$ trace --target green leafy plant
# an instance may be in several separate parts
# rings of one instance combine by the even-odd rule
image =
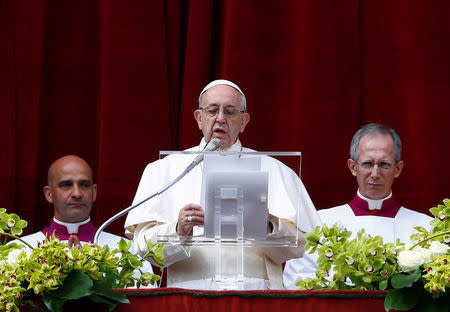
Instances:
[[[417,242],[411,246],[406,245],[399,253],[398,257],[399,271],[391,278],[391,286],[385,300],[385,310],[388,311],[392,309],[399,310],[404,310],[425,311],[429,312],[436,311],[446,311],[450,310],[450,297],[449,293],[450,287],[450,258],[449,254],[450,234],[450,199],[444,199],[443,205],[439,205],[430,209],[435,218],[430,223],[433,227],[430,233],[421,227],[415,227],[417,233],[413,234],[410,239]]]
[[[384,244],[380,236],[372,237],[368,236],[363,229],[357,233],[357,238],[351,239],[351,232],[336,224],[331,227],[325,226],[316,228],[314,232],[305,234],[307,242],[306,248],[312,253],[317,252],[319,256],[317,261],[318,265],[316,273],[317,279],[308,279],[302,280],[297,283],[300,289],[317,289],[321,290],[332,289],[352,289],[375,290],[383,290],[387,288],[388,284],[388,279],[397,271],[396,256],[396,249],[399,243],[395,244],[392,243]]]
[[[8,237],[15,237],[15,238],[23,233],[23,229],[28,225],[27,221],[23,220],[16,214],[10,214],[6,213],[6,208],[0,208],[0,235],[3,236],[3,240],[0,244],[3,245],[6,243]]]
[[[131,241],[127,242],[123,238],[118,245],[118,249],[110,251],[108,246],[102,246],[87,243],[78,249],[70,249],[54,235],[34,248],[22,241],[30,248],[31,252],[27,250],[25,246],[15,243],[0,246],[0,311],[19,311],[19,306],[31,303],[30,298],[36,297],[40,298],[48,310],[56,312],[62,311],[65,301],[86,298],[96,303],[106,304],[111,312],[118,302],[127,304],[128,300],[124,294],[113,289],[152,284],[161,277],[142,270],[142,260],[151,256],[162,268],[165,260],[163,244],[154,244],[148,241],[149,253],[141,260],[137,255],[130,253]],[[0,235],[19,239],[15,233],[21,234],[27,222],[12,214],[7,214],[5,209],[0,209]]]
[[[416,242],[412,245],[405,245],[398,241],[394,243],[384,243],[380,236],[370,237],[362,230],[358,232],[356,238],[351,239],[351,233],[339,225],[316,227],[315,232],[304,234],[307,241],[305,248],[312,253],[318,253],[316,279],[306,279],[298,282],[299,289],[308,290],[343,289],[388,290],[385,302],[385,311],[395,310],[434,311],[446,311],[450,310],[449,286],[450,282],[450,260],[449,255],[450,233],[450,199],[445,199],[442,204],[429,210],[436,217],[430,223],[434,228],[429,232],[421,226],[415,227],[416,233],[411,236],[411,240]]]

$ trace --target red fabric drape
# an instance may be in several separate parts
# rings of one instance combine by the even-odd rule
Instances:
[[[208,311],[214,312],[245,311],[311,311],[318,312],[339,311],[350,312],[369,311],[378,312],[384,310],[384,291],[285,291],[252,291],[238,292],[228,291],[214,292],[183,290],[172,288],[162,289],[133,291],[120,290],[128,295],[131,304],[117,304],[116,311],[148,311],[149,307],[164,307],[164,311],[178,311],[182,308],[187,311],[197,311],[201,312]]]
[[[170,312],[186,311],[201,312],[244,312],[285,311],[326,312],[330,311],[357,312],[361,311],[370,312],[384,311],[384,303],[385,291],[240,291],[200,291],[172,288],[155,289],[145,290],[117,289],[126,295],[131,303],[127,304],[119,303],[113,311],[119,312],[124,311],[144,312],[159,309]],[[107,306],[102,304],[94,304],[89,300],[68,300],[62,309],[67,312],[89,310],[95,310],[99,312],[108,311]],[[30,307],[26,306],[21,311],[32,311]],[[44,306],[41,301],[35,300],[36,305]]]
[[[346,167],[351,136],[363,123],[376,122],[388,124],[397,130],[404,143],[403,158],[406,164],[403,174],[394,184],[394,196],[407,207],[424,212],[448,196],[450,167],[446,161],[450,150],[447,144],[450,82],[449,4],[445,1],[337,0],[302,1],[240,0],[142,1],[82,1],[72,2],[5,0],[0,2],[0,191],[0,205],[18,213],[30,223],[28,233],[40,229],[49,223],[52,210],[41,195],[48,166],[58,157],[71,153],[84,157],[94,168],[99,194],[93,217],[98,224],[130,204],[145,164],[158,158],[158,150],[187,148],[198,143],[201,136],[192,116],[200,89],[210,80],[223,77],[237,82],[247,95],[251,121],[241,139],[245,145],[260,150],[297,150],[303,153],[302,178],[317,208],[325,208],[350,201],[356,190],[356,182]],[[118,221],[107,230],[121,234],[123,222]]]

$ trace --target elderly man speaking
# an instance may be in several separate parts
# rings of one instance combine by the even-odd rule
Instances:
[[[311,231],[320,221],[308,194],[298,176],[284,164],[267,156],[263,166],[269,173],[268,211],[269,209],[268,237],[294,236],[298,233],[299,247],[274,247],[270,248],[248,247],[244,249],[244,289],[282,289],[282,263],[290,259],[303,256],[305,242],[302,232]],[[190,236],[202,229],[205,215],[203,208],[199,205],[202,180],[202,166],[197,166],[163,195],[146,202],[128,214],[125,226],[127,236],[134,239],[134,246],[138,253],[144,255],[147,251],[145,239],[157,240],[159,235],[178,235],[182,237]],[[238,137],[245,129],[251,118],[247,111],[245,95],[235,83],[227,80],[214,80],[201,91],[199,98],[199,107],[194,112],[194,117],[203,136],[199,145],[189,151],[202,151],[208,142],[214,138],[220,140],[222,150],[231,151],[254,151],[243,147]],[[220,289],[214,278],[215,248],[171,246],[166,245],[165,252],[167,258],[166,263],[168,269],[167,286],[196,289]],[[137,203],[162,188],[180,174],[189,163],[171,155],[161,160],[148,164],[142,176],[133,204]],[[297,216],[297,204],[300,197],[300,216]],[[227,263],[233,252],[221,259]]]

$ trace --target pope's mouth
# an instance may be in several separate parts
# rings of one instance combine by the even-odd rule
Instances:
[[[223,129],[221,128],[217,128],[213,130],[214,134],[221,135],[225,135],[226,133],[227,132]]]

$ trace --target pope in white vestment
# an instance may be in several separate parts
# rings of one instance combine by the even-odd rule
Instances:
[[[282,247],[263,248],[251,247],[245,248],[245,289],[283,289],[281,280],[282,270],[281,264],[289,259],[302,256],[304,241],[302,232],[311,231],[320,221],[312,203],[300,179],[292,170],[280,162],[270,157],[264,157],[262,161],[261,170],[269,172],[269,188],[268,201],[269,218],[275,229],[268,236],[295,236],[299,228],[299,247]],[[180,208],[190,203],[200,203],[200,199],[202,175],[202,168],[200,164],[164,194],[143,204],[129,213],[125,225],[127,236],[134,239],[134,246],[137,253],[142,255],[147,252],[145,238],[154,241],[158,241],[158,235],[177,235],[176,229],[178,215]],[[202,247],[192,247],[166,246],[165,251],[168,270],[167,283],[168,287],[176,287],[198,289],[218,289],[213,279],[214,275],[214,248]],[[181,173],[196,155],[170,155],[163,159],[148,164],[143,174],[133,204],[137,203],[153,193],[161,189]],[[227,151],[253,151],[243,147],[238,139]],[[188,150],[195,151],[202,151],[206,144],[203,138],[200,145]],[[202,235],[203,227],[194,227],[194,235]],[[300,199],[300,215],[297,215],[297,204]]]
[[[310,199],[299,177],[290,169],[280,162],[270,157],[261,157],[261,171],[268,171],[268,213],[267,236],[274,239],[288,236],[297,238],[297,247],[244,247],[244,282],[238,288],[249,289],[282,289],[282,263],[290,259],[303,256],[305,240],[302,233],[312,230],[315,226],[320,224],[320,220]],[[203,234],[204,212],[200,204],[202,177],[202,165],[201,163],[159,197],[152,198],[130,212],[125,223],[126,235],[133,239],[136,252],[144,256],[147,250],[145,239],[156,241],[161,234],[183,238]],[[199,146],[189,149],[193,151],[202,151],[208,141],[219,140],[222,151],[252,151],[243,147],[238,137],[244,130],[250,119],[250,115],[247,111],[245,95],[239,87],[231,81],[221,79],[210,82],[201,92],[199,98],[199,107],[194,112],[194,117],[204,136]],[[165,245],[167,286],[197,289],[223,289],[215,279],[215,248],[194,246],[189,247],[183,246]],[[182,173],[195,157],[189,157],[177,155],[170,155],[163,159],[149,164],[143,174],[133,202],[135,204],[162,189]],[[232,261],[237,258],[238,248],[231,248],[219,260],[230,265],[223,270],[229,270]],[[232,271],[227,273],[236,276]]]

